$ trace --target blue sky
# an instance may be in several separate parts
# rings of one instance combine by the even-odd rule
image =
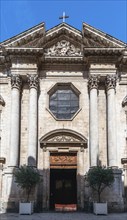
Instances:
[[[101,30],[127,43],[127,0],[84,0],[80,1],[76,0],[57,0],[59,1],[49,0],[46,1],[44,0],[0,0],[0,42],[1,42],[22,32],[42,22],[46,22],[45,23],[46,30],[60,23],[59,16],[61,16],[64,10],[69,17],[66,22],[80,30],[82,30],[82,22],[85,22],[96,28]]]

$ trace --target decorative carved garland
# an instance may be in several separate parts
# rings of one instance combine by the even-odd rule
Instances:
[[[77,155],[75,154],[63,154],[58,153],[56,154],[51,154],[50,157],[50,165],[53,166],[68,166],[75,165],[76,167],[77,163]]]
[[[45,55],[48,56],[80,56],[82,55],[81,50],[80,48],[76,48],[74,45],[69,42],[65,40],[63,40],[59,42],[55,45],[54,45],[51,47],[47,49],[45,49]]]

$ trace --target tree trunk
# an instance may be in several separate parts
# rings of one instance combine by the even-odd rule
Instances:
[[[98,192],[98,200],[100,204],[101,201],[101,192]]]
[[[29,202],[29,198],[31,190],[32,189],[28,189],[27,192],[27,202]]]

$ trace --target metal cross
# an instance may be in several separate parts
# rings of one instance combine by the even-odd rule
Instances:
[[[59,17],[59,19],[63,19],[63,22],[65,22],[65,19],[70,17],[68,16],[67,15],[66,17],[65,12],[63,12],[63,16]]]

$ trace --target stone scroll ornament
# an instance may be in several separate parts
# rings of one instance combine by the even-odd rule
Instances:
[[[65,40],[63,40],[59,42],[55,45],[54,45],[51,47],[45,50],[45,55],[48,56],[81,56],[82,54],[81,55],[81,50],[80,48],[76,48],[74,45],[69,42]]]
[[[99,77],[100,76],[95,75],[91,75],[89,78],[88,82],[88,86],[89,90],[94,89],[98,89]]]
[[[106,88],[107,90],[111,89],[115,89],[116,85],[116,80],[117,80],[116,76],[112,75],[107,75],[106,82]]]
[[[123,107],[127,106],[127,95],[126,95],[123,100],[122,103],[122,107]]]
[[[27,75],[28,77],[29,86],[30,88],[34,88],[37,89],[38,87],[39,82],[38,77],[38,75]]]
[[[12,75],[11,78],[11,84],[12,88],[22,89],[21,88],[22,83],[20,75]]]
[[[5,102],[2,96],[0,94],[0,105],[5,106]]]

